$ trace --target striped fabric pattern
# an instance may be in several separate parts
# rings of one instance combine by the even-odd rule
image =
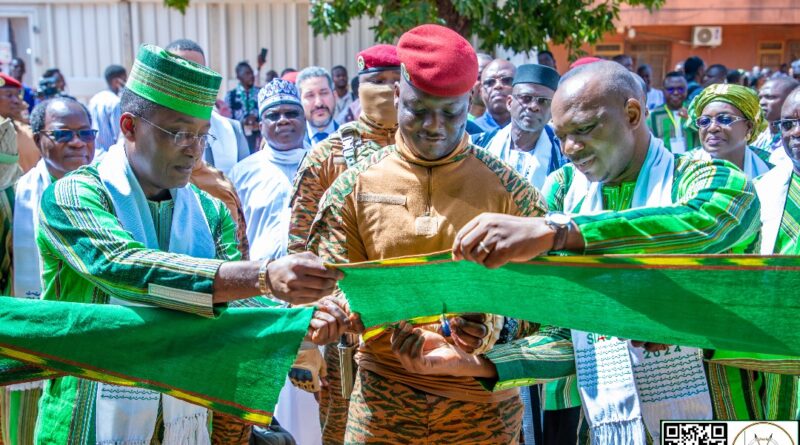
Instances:
[[[672,194],[674,203],[671,207],[643,208],[614,212],[605,212],[592,216],[581,215],[574,218],[585,240],[585,254],[677,254],[718,253],[727,251],[750,240],[759,228],[759,205],[752,185],[741,172],[726,161],[701,162],[691,160],[684,156],[677,156]],[[567,165],[549,177],[544,193],[551,209],[563,210],[563,198],[570,186],[573,165]]]
[[[787,195],[784,211],[774,249],[775,252],[783,255],[796,255],[800,254],[800,244],[797,243],[800,238],[800,222],[797,221],[800,216],[800,176],[793,172]]]
[[[13,217],[14,195],[14,187],[8,187],[7,189],[0,191],[0,294],[5,295],[11,295],[13,287],[12,284],[12,260],[11,256],[13,239],[12,225]]]
[[[630,205],[633,190],[632,183],[603,188],[604,207],[613,210],[596,215],[574,217],[586,242],[586,253],[620,254],[643,253],[719,253],[739,245],[749,245],[758,227],[758,206],[753,187],[742,174],[723,161],[698,162],[679,155],[676,160],[673,200],[676,204],[672,207],[626,210]],[[569,330],[564,329],[549,338],[535,337],[496,347],[488,356],[498,368],[499,381],[497,387],[501,388],[539,382],[544,377],[554,378],[553,370],[559,371],[561,377],[574,380],[574,360]],[[574,176],[574,166],[567,165],[550,176],[544,191],[550,210],[571,211],[563,208],[563,201]],[[548,406],[560,408],[576,406],[575,386],[568,380],[551,380],[548,384]],[[739,392],[739,403],[744,404],[746,398]],[[571,369],[566,365],[566,361],[573,361]],[[712,364],[715,369],[724,367]]]
[[[212,284],[218,268],[224,261],[237,260],[241,255],[237,249],[236,226],[224,204],[191,185],[199,197],[216,245],[217,259],[199,259],[146,248],[123,229],[115,214],[111,199],[103,184],[95,167],[84,167],[62,179],[44,193],[41,200],[40,229],[37,240],[42,256],[43,282],[43,299],[84,303],[107,303],[110,296],[138,303],[162,307],[209,317],[213,316]],[[66,377],[49,381],[45,386],[40,413],[57,418],[65,403],[73,407],[68,428],[55,428],[41,434],[55,434],[59,437],[40,437],[46,443],[85,444],[94,441],[94,406],[96,383],[75,377]],[[156,229],[160,231],[169,226],[172,216],[163,217],[172,210],[170,204],[150,205],[152,210],[158,215]],[[168,245],[168,240],[160,235],[159,243]],[[197,295],[208,296],[198,300]],[[167,288],[169,292],[158,291]]]
[[[138,95],[155,103],[190,116],[202,119],[209,119],[211,114],[222,79],[219,74],[208,68],[169,53],[154,45],[145,44],[140,47],[126,84],[126,88]]]
[[[85,167],[64,178],[44,193],[38,241],[43,259],[44,299],[87,303],[107,301],[108,295],[136,302],[208,316],[212,315],[211,299],[200,305],[188,296],[197,293],[211,295],[213,280],[220,263],[240,258],[235,234],[236,228],[225,205],[195,188],[215,239],[218,259],[199,259],[157,250],[147,249],[122,228],[115,215],[111,200],[94,167]],[[164,292],[151,293],[151,284],[178,291],[186,291],[187,298],[165,298]]]

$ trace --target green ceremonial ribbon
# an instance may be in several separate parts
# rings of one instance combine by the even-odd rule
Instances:
[[[497,314],[552,325],[625,338],[711,349],[800,356],[800,299],[795,297],[800,285],[800,256],[703,255],[691,256],[548,256],[491,270],[470,262],[453,262],[448,253],[426,256],[338,266],[346,275],[339,285],[349,300],[351,310],[359,313],[365,326],[379,326],[403,320],[420,318],[435,314],[476,312]]]
[[[71,303],[0,297],[0,354],[9,358],[0,360],[0,384],[52,377],[58,373],[115,384],[147,388],[259,424],[268,424],[281,389],[308,328],[313,308],[272,309],[268,308],[231,308],[219,310],[216,318],[206,318],[167,309]],[[25,364],[34,364],[41,368],[26,368]]]

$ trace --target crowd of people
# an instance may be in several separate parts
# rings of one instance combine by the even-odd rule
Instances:
[[[694,348],[623,339],[494,314],[461,314],[426,324],[402,322],[364,342],[364,326],[336,285],[343,273],[327,266],[452,250],[454,259],[471,261],[490,269],[553,252],[577,254],[800,254],[800,67],[744,72],[691,57],[653,86],[653,69],[621,54],[610,61],[585,56],[560,73],[552,53],[539,51],[538,62],[518,65],[476,51],[459,33],[434,24],[408,30],[395,45],[379,44],[362,50],[357,57],[358,75],[351,80],[344,65],[268,71],[264,79],[245,61],[234,67],[238,85],[218,99],[222,76],[207,67],[204,50],[196,42],[180,38],[165,48],[143,44],[130,71],[114,64],[104,71],[108,87],[85,105],[65,94],[63,74],[48,71],[55,94],[40,98],[21,82],[25,64],[16,58],[10,74],[0,73],[0,295],[95,304],[151,305],[213,318],[215,306],[315,305],[309,331],[288,376],[275,411],[275,424],[267,429],[144,388],[130,388],[68,376],[0,388],[0,442],[7,444],[88,444],[405,443],[658,444],[661,419],[767,420],[800,419],[799,358]],[[680,369],[659,400],[642,397],[636,382],[656,376],[667,355],[670,369]],[[618,371],[618,379],[597,378]],[[597,361],[575,360],[589,354]]]

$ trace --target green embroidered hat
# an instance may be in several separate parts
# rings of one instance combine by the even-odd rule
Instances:
[[[218,73],[206,67],[172,54],[157,46],[150,44],[141,45],[125,86],[132,92],[157,104],[196,118],[209,119],[214,106],[222,78]]]

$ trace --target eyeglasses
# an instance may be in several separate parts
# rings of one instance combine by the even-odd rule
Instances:
[[[88,143],[93,142],[96,138],[98,130],[90,129],[75,130],[67,129],[56,129],[58,130],[46,131],[40,131],[39,134],[44,134],[58,143],[68,143],[72,141],[76,134],[81,141]]]
[[[172,132],[163,128],[140,116],[137,117],[163,132],[174,137],[174,145],[181,147],[188,147],[193,146],[196,144],[203,146],[216,140],[216,138],[212,135],[207,133],[203,134],[198,134],[184,131],[176,132]]]
[[[733,124],[740,121],[747,121],[747,119],[742,117],[734,116],[726,114],[721,114],[714,117],[706,116],[702,116],[698,117],[695,121],[696,125],[700,128],[706,128],[710,126],[714,122],[720,126],[729,127]]]
[[[282,116],[289,120],[297,119],[300,115],[300,111],[296,110],[288,111],[282,113],[276,112],[271,112],[264,114],[264,118],[272,122],[276,122],[280,120],[281,116]]]
[[[511,86],[513,82],[513,77],[506,76],[504,77],[494,78],[490,78],[483,81],[482,84],[484,88],[489,89],[493,88],[498,81],[504,86]]]
[[[800,127],[800,119],[782,119],[775,123],[780,129],[782,133],[787,133],[791,131],[795,128]]]
[[[519,104],[525,107],[530,107],[535,102],[538,107],[542,108],[549,107],[552,101],[552,98],[546,97],[537,96],[529,95],[512,95],[512,98],[516,100]]]
[[[686,92],[686,88],[682,87],[668,87],[670,88],[666,88],[667,93],[670,94],[683,94]]]

